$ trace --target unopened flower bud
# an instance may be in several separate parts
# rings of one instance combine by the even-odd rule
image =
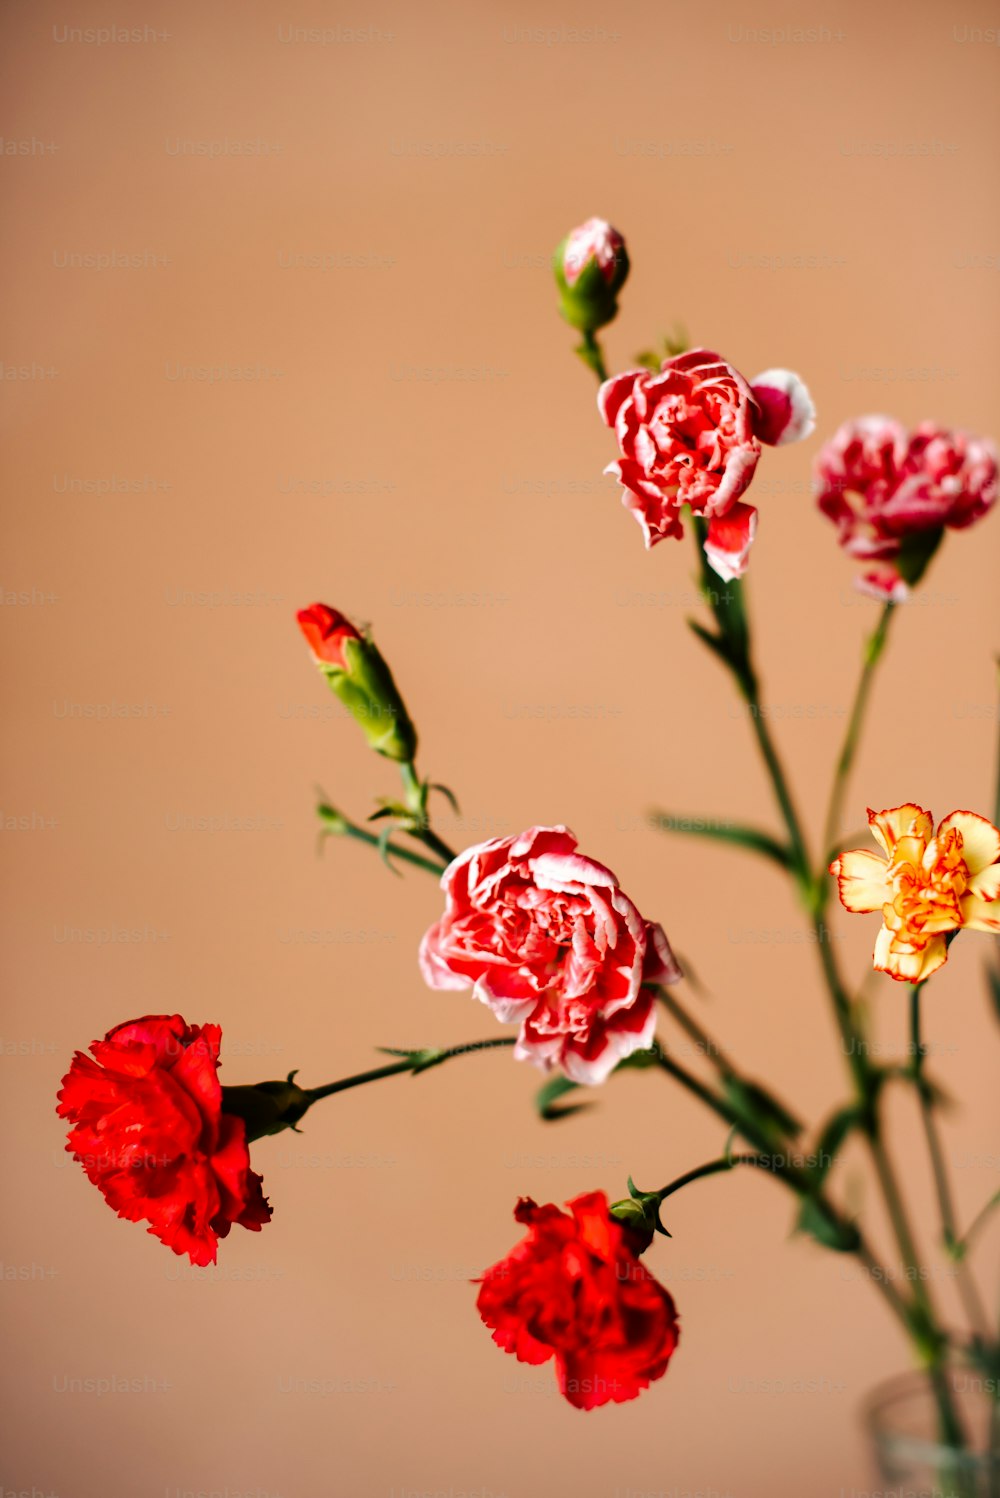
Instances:
[[[340,700],[360,725],[370,746],[378,752],[398,762],[412,762],[416,753],[416,732],[388,666],[373,642],[359,631],[344,615],[324,604],[317,603],[298,612],[298,621],[319,668]]]
[[[571,231],[557,248],[554,258],[554,272],[560,295],[560,310],[570,324],[584,332],[593,332],[613,320],[617,312],[617,296],[628,275],[629,261],[623,237],[605,220],[592,218]]]

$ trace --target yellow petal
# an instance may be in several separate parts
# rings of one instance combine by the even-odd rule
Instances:
[[[963,841],[962,856],[972,876],[1000,860],[1000,833],[988,819],[968,811],[958,810],[943,819],[938,828],[938,838],[953,827],[961,833]]]
[[[915,868],[919,868],[923,860],[925,848],[924,840],[917,835],[905,834],[896,841],[892,862],[894,863],[905,862]]]
[[[838,880],[839,897],[846,909],[854,913],[866,913],[881,909],[886,899],[887,887],[887,867],[885,861],[876,854],[862,850],[852,850],[845,852],[830,865],[830,871]]]
[[[874,968],[887,974],[895,980],[913,983],[921,982],[943,964],[947,957],[947,944],[941,936],[934,937],[919,951],[904,939],[899,940],[889,926],[883,926],[876,940],[873,961]]]
[[[873,965],[876,970],[886,973],[898,981],[915,981],[922,962],[922,957],[910,948],[900,950],[895,942],[893,931],[887,926],[883,926],[877,935],[873,957]]]
[[[943,937],[936,937],[929,942],[923,953],[923,962],[919,976],[919,981],[924,981],[947,961],[948,947]]]
[[[1000,933],[1000,901],[994,900],[988,901],[973,893],[967,893],[960,902],[964,927],[971,929],[996,933]]]
[[[906,803],[901,806],[876,812],[868,808],[868,819],[872,834],[884,849],[889,857],[893,857],[896,843],[901,836],[911,832],[925,842],[931,837],[933,830],[933,817],[915,803]]]
[[[979,896],[986,901],[996,900],[1000,892],[1000,862],[989,866],[969,879],[967,887],[968,892]]]

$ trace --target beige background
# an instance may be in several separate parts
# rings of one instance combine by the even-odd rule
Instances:
[[[873,606],[851,592],[852,569],[808,496],[817,442],[847,416],[874,409],[996,432],[999,216],[996,208],[997,14],[989,5],[605,5],[211,4],[7,3],[2,112],[8,227],[3,254],[8,513],[2,577],[6,658],[5,929],[3,1302],[8,1421],[0,1485],[74,1498],[216,1492],[277,1495],[554,1494],[837,1498],[873,1487],[856,1405],[876,1379],[906,1367],[906,1348],[854,1267],[789,1237],[790,1202],[762,1178],[705,1182],[677,1202],[652,1260],[683,1312],[683,1343],[666,1379],[632,1406],[582,1416],[557,1399],[550,1369],[525,1369],[490,1345],[466,1280],[514,1243],[513,1200],[660,1182],[719,1151],[721,1129],[657,1075],[617,1079],[581,1119],[546,1129],[530,1105],[539,1076],[501,1054],[472,1057],[416,1081],[394,1079],[323,1105],[304,1129],[254,1147],[276,1215],[261,1236],[234,1231],[214,1272],[195,1272],[109,1212],[62,1151],[53,1095],[73,1049],[134,1014],[170,1010],[224,1025],[224,1079],[245,1082],[299,1068],[313,1084],[372,1065],[375,1044],[453,1043],[495,1033],[490,1016],[462,996],[425,992],[414,953],[440,897],[419,871],[394,880],[364,848],[314,845],[313,785],[362,818],[395,781],[325,694],[296,633],[293,609],[320,597],[373,624],[421,726],[421,765],[460,794],[466,822],[441,821],[457,842],[562,819],[694,961],[715,995],[706,1014],[741,1058],[817,1120],[845,1094],[844,1069],[798,912],[778,875],[746,858],[647,830],[644,808],[772,820],[766,788],[725,678],[689,635],[691,553],[668,542],[650,556],[601,469],[614,453],[549,283],[549,251],[572,223],[602,213],[626,233],[635,265],[608,351],[617,368],[677,319],[749,374],[779,362],[806,375],[822,415],[815,438],[762,459],[752,594],[769,709],[814,829]],[[997,729],[991,664],[998,534],[996,518],[948,543],[892,641],[850,800],[850,818],[912,796],[935,810],[992,806]],[[964,1102],[946,1126],[963,1222],[997,1186],[996,1047],[983,984],[985,937],[961,941],[927,1005],[937,1075]],[[909,1099],[895,1099],[901,1162],[929,1230],[929,1184]],[[904,994],[886,980],[877,991],[877,1037],[888,1050],[904,1043]],[[835,939],[860,975],[875,931],[838,914]],[[137,25],[142,41],[102,45],[66,28]],[[71,1380],[138,1379],[138,1393],[77,1393]],[[204,382],[185,369],[251,365],[256,379]],[[140,268],[92,270],[79,257],[139,255]],[[865,1171],[852,1153],[839,1179],[856,1196]],[[760,34],[797,25],[813,31],[797,41]],[[994,1285],[996,1233],[982,1256]]]

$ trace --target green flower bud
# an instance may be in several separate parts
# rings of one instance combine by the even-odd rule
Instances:
[[[298,622],[320,668],[336,695],[359,724],[370,746],[379,753],[402,764],[415,759],[417,741],[416,732],[388,666],[373,642],[356,629],[345,616],[323,604],[315,604],[298,612]]]
[[[553,266],[560,297],[560,310],[570,325],[586,333],[591,333],[613,320],[617,313],[617,295],[628,276],[629,262],[623,237],[606,221],[594,218],[575,228],[559,245],[555,253]]]

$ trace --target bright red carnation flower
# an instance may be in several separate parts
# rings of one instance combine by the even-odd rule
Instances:
[[[629,1401],[663,1375],[680,1338],[675,1302],[639,1260],[640,1238],[610,1215],[606,1195],[594,1191],[568,1202],[569,1215],[552,1204],[540,1206],[530,1199],[520,1199],[514,1217],[529,1228],[526,1237],[502,1260],[484,1273],[476,1306],[498,1345],[522,1362],[538,1365],[554,1356],[560,1392],[575,1408],[592,1409],[607,1403]]]
[[[219,1025],[190,1026],[179,1016],[155,1015],[123,1024],[89,1047],[95,1060],[77,1051],[59,1094],[58,1114],[73,1123],[66,1146],[118,1215],[131,1221],[149,1221],[149,1231],[178,1254],[187,1254],[194,1265],[215,1263],[218,1239],[227,1235],[234,1222],[257,1232],[272,1214],[262,1192],[262,1178],[251,1170],[243,1120],[222,1111],[222,1092],[217,1075],[221,1038]]]
[[[534,827],[517,836],[494,839],[467,849],[447,867],[441,882],[447,898],[444,915],[423,937],[419,959],[425,981],[434,989],[471,989],[501,1022],[522,1024],[514,1055],[548,1069],[557,1066],[572,1080],[587,1084],[602,1083],[622,1058],[651,1044],[655,1028],[654,996],[646,984],[675,982],[682,976],[662,927],[645,920],[607,867],[579,853],[575,837],[566,827]]]

